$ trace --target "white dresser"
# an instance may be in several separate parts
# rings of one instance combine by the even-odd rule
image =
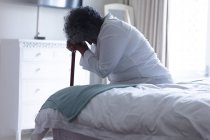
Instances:
[[[66,49],[66,43],[63,41],[22,40],[1,40],[0,45],[1,48],[0,53],[0,73],[1,83],[0,94],[3,98],[0,98],[0,106],[6,106],[6,110],[1,107],[0,114],[4,114],[2,120],[0,119],[5,126],[1,129],[8,131],[8,136],[15,134],[16,140],[20,140],[23,130],[34,129],[34,121],[35,117],[39,110],[41,106],[47,98],[58,90],[69,86],[70,76],[71,57],[71,53]],[[80,85],[89,84],[89,73],[81,68],[79,65],[79,53],[77,53],[76,61],[75,74],[75,84]]]

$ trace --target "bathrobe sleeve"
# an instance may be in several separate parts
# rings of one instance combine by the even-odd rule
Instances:
[[[100,32],[97,42],[96,51],[96,53],[94,53],[89,50],[87,50],[81,58],[80,63],[81,66],[85,69],[95,73],[96,74],[100,77],[104,78],[114,71],[123,55],[126,50],[127,44],[129,38],[128,35],[129,33],[124,30],[124,29],[117,25],[111,24],[113,25],[104,25]]]

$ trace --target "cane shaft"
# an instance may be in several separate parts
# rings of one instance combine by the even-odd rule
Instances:
[[[70,86],[73,86],[74,84],[74,78],[75,64],[75,60],[76,52],[72,52],[71,64],[71,68],[70,79]]]

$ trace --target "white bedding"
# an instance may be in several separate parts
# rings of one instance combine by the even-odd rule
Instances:
[[[42,110],[38,115],[36,119],[36,127],[31,139],[38,140],[43,137],[45,128],[58,128],[67,130],[100,139],[109,140],[111,139],[116,140],[139,140],[141,137],[141,140],[195,140],[210,140],[210,83],[209,79],[204,81],[187,83],[154,85],[148,84],[140,84],[136,87],[118,88],[112,89],[102,93],[93,98],[91,101],[81,113],[74,122],[70,123],[66,122],[64,116],[55,110],[49,109]]]

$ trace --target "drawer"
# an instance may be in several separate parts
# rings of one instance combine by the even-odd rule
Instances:
[[[38,79],[47,78],[52,79],[52,78],[56,79],[67,78],[67,80],[70,76],[70,65],[65,64],[61,63],[43,63],[27,62],[23,62],[22,64],[22,68],[21,72],[22,78],[31,79],[31,78]]]
[[[23,61],[52,61],[69,60],[71,57],[71,52],[69,51],[65,48],[26,48],[24,49],[23,50]]]
[[[34,128],[35,123],[34,125],[35,118],[44,102],[46,101],[49,96],[53,94],[57,91],[64,88],[69,86],[69,84],[68,82],[58,81],[54,83],[46,82],[41,82],[28,80],[24,80],[22,83],[22,93],[20,97],[21,99],[21,120],[23,120],[21,124],[22,129],[29,129]]]
[[[39,102],[43,103],[49,96],[53,94],[57,91],[64,88],[69,86],[69,82],[68,80],[54,81],[43,81],[27,80],[23,80],[22,83],[21,88],[22,90],[21,94],[22,100],[23,102],[27,101],[34,102]]]
[[[51,49],[47,48],[24,48],[23,51],[23,61],[39,61],[48,60],[52,60],[53,58],[53,51],[52,53]]]
[[[54,48],[51,50],[53,54],[53,60],[56,61],[63,61],[68,62],[69,61],[70,63],[71,57],[71,52],[65,48]]]

